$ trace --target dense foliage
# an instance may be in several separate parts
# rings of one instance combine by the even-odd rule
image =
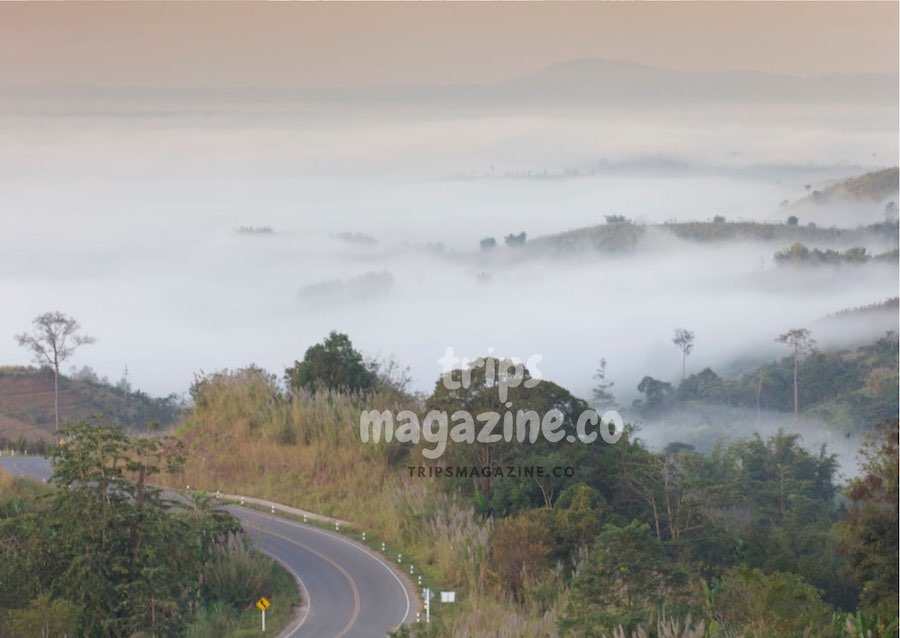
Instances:
[[[312,391],[323,389],[331,390],[358,391],[370,389],[376,383],[376,375],[365,365],[362,355],[354,348],[347,334],[331,332],[325,340],[308,348],[302,361],[295,361],[294,365],[286,370],[285,377],[290,387]]]
[[[825,449],[808,449],[797,435],[784,432],[740,439],[703,453],[675,441],[660,452],[649,451],[629,425],[617,443],[450,443],[439,460],[424,459],[420,443],[362,444],[358,436],[360,409],[412,410],[422,419],[429,411],[561,411],[566,434],[586,403],[545,378],[531,388],[519,383],[502,398],[486,364],[469,370],[468,384],[450,388],[441,378],[424,402],[401,391],[363,393],[283,391],[273,376],[254,367],[205,377],[183,434],[194,450],[182,481],[243,490],[356,521],[404,552],[420,573],[459,593],[461,603],[436,615],[430,628],[412,627],[407,636],[667,636],[785,638],[796,636],[875,637],[894,635],[897,623],[896,585],[897,541],[896,424],[888,426],[885,441],[870,446],[866,475],[845,488],[838,481],[836,459]],[[709,369],[688,377],[677,387],[649,376],[643,386],[649,403],[663,412],[679,402],[735,400],[788,412],[793,408],[793,360],[787,357],[762,368],[767,372],[725,381]],[[876,410],[869,395],[874,375],[896,370],[896,338],[892,335],[855,352],[808,354],[799,361],[801,408],[857,393],[861,404]],[[471,475],[425,480],[410,477],[408,467],[572,467],[564,476]]]
[[[190,500],[172,500],[148,482],[162,471],[175,471],[184,462],[181,445],[174,439],[131,439],[117,426],[78,422],[60,432],[66,441],[52,451],[54,489],[44,487],[38,497],[28,497],[6,488],[0,510],[0,635],[17,637],[59,635],[114,638],[143,632],[148,636],[179,636],[189,629],[192,619],[210,606],[245,607],[263,592],[269,592],[274,570],[269,560],[250,554],[237,520],[200,495]],[[255,580],[246,577],[255,570],[263,575]]]
[[[881,420],[898,414],[898,342],[896,333],[890,332],[870,345],[851,351],[828,352],[814,351],[798,360],[799,398],[799,411],[822,417],[847,429],[869,429]],[[646,377],[637,389],[647,397],[635,406],[642,416],[652,416],[680,404],[699,402],[742,408],[788,412],[793,409],[793,358],[786,357],[730,379],[721,377],[709,367],[690,375],[674,389],[669,383]]]

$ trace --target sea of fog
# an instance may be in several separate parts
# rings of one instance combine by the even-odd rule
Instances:
[[[841,174],[841,165],[881,166],[897,156],[897,121],[886,110],[866,119],[831,112],[804,118],[768,112],[750,116],[653,113],[553,115],[449,115],[422,117],[359,115],[141,113],[62,111],[47,113],[33,106],[0,115],[0,299],[0,363],[27,364],[30,358],[12,339],[39,313],[56,308],[76,317],[98,343],[80,350],[70,363],[116,380],[127,365],[133,385],[152,394],[185,393],[196,373],[256,364],[279,374],[331,330],[345,331],[366,355],[395,358],[410,369],[415,389],[429,392],[439,372],[437,361],[448,348],[470,358],[492,351],[522,359],[541,354],[541,372],[576,393],[588,397],[599,358],[603,357],[620,399],[630,401],[644,374],[674,381],[680,377],[681,356],[671,341],[674,328],[687,327],[698,335],[688,371],[727,366],[739,357],[765,361],[787,353],[773,341],[778,334],[842,309],[877,302],[897,294],[897,264],[878,264],[789,277],[772,262],[779,243],[696,244],[680,241],[662,232],[650,233],[632,254],[523,259],[501,246],[491,257],[478,254],[479,239],[524,231],[531,237],[604,223],[604,215],[621,214],[640,222],[711,219],[783,220],[782,201],[803,198],[806,184],[822,188]],[[879,221],[882,209],[875,205],[847,212],[846,227]],[[241,226],[272,227],[272,234],[237,234]],[[343,232],[365,234],[374,242],[341,240]],[[864,326],[846,342],[868,338]]]

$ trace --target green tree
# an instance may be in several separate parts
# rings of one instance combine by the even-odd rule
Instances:
[[[829,603],[851,608],[856,594],[848,577],[846,561],[837,553],[838,537],[834,527],[839,517],[834,479],[837,468],[836,457],[827,453],[823,447],[814,454],[800,446],[798,436],[779,431],[767,439],[757,436],[734,444],[726,450],[714,453],[707,462],[723,470],[714,475],[715,498],[709,502],[709,517],[719,531],[730,535],[734,553],[731,561],[739,561],[768,573],[776,571],[796,573],[822,591]]]
[[[45,542],[49,563],[58,567],[50,585],[85,611],[81,619],[84,633],[99,636],[119,636],[146,629],[153,635],[177,633],[185,622],[185,615],[198,585],[197,574],[204,558],[198,551],[187,518],[173,514],[176,504],[164,498],[160,490],[149,485],[151,478],[163,470],[176,471],[184,461],[181,445],[173,439],[129,438],[119,426],[78,422],[63,429],[64,444],[54,449],[52,456],[54,471],[51,481],[62,489],[54,491],[47,517]]]
[[[720,402],[725,398],[726,392],[725,384],[721,378],[711,369],[707,367],[700,372],[689,376],[679,384],[677,393],[679,400],[701,400],[715,403]]]
[[[52,452],[54,472],[51,480],[59,489],[53,491],[39,515],[40,525],[34,526],[26,516],[21,522],[19,540],[28,543],[36,557],[33,566],[33,589],[70,601],[79,611],[79,634],[108,638],[126,636],[143,631],[152,636],[178,635],[188,621],[199,597],[201,566],[209,560],[215,541],[220,535],[239,532],[237,520],[223,512],[208,515],[202,523],[189,516],[181,503],[169,500],[149,482],[162,471],[176,471],[185,460],[181,445],[173,439],[130,438],[118,426],[77,422],[61,430],[64,442]]]
[[[900,539],[898,535],[898,501],[900,494],[898,487],[898,420],[894,419],[880,424],[875,434],[868,438],[862,450],[863,460],[862,475],[850,481],[847,492],[851,502],[846,521],[842,525],[842,549],[846,554],[856,577],[861,584],[860,605],[863,610],[877,616],[885,635],[896,634],[898,610],[897,597],[898,568]]]
[[[597,467],[609,446],[600,441],[590,445],[567,443],[565,436],[574,435],[577,418],[589,407],[585,402],[551,381],[534,379],[523,365],[515,375],[520,375],[517,386],[508,388],[507,397],[501,398],[497,378],[499,369],[510,370],[515,366],[512,362],[487,357],[471,363],[465,370],[454,370],[449,380],[442,376],[436,383],[432,394],[426,399],[425,410],[447,413],[451,431],[462,420],[452,416],[459,411],[468,413],[479,429],[484,422],[473,419],[493,413],[499,420],[493,434],[503,434],[503,419],[508,412],[514,423],[519,419],[525,426],[526,435],[530,435],[534,423],[538,428],[547,414],[559,414],[564,439],[557,442],[549,442],[542,436],[520,442],[514,438],[510,441],[449,443],[444,457],[447,463],[456,466],[486,468],[513,466],[542,467],[546,469],[546,476],[514,477],[478,477],[447,482],[472,495],[485,513],[501,515],[513,514],[521,509],[540,505],[551,506],[561,491],[580,480]],[[576,471],[575,476],[552,476],[552,469],[557,466],[573,466]]]
[[[354,349],[350,338],[345,334],[332,331],[322,343],[316,344],[307,349],[303,361],[295,361],[294,365],[286,370],[285,376],[289,386],[295,389],[304,389],[315,392],[321,389],[356,392],[370,389],[376,384],[376,375],[365,365],[362,355]]]
[[[48,594],[41,594],[30,601],[26,608],[9,610],[7,623],[12,636],[19,638],[54,638],[58,636],[76,636],[79,611],[72,603],[63,599],[51,599]]]
[[[661,411],[672,394],[673,389],[670,383],[655,379],[650,376],[645,376],[637,386],[638,391],[645,395],[645,402],[642,409],[647,413],[652,414]]]
[[[796,636],[830,636],[831,632],[832,609],[822,600],[818,591],[796,574],[777,572],[765,574],[757,569],[742,566],[726,571],[714,596],[713,606],[716,618],[727,631],[749,638],[792,638]]]
[[[568,637],[599,638],[607,636],[620,627],[630,632],[652,620],[659,609],[665,604],[667,612],[676,614],[689,608],[694,594],[689,573],[680,565],[667,556],[663,545],[651,534],[649,526],[633,521],[625,526],[606,525],[596,540],[594,548],[578,568],[572,583],[570,598],[560,617],[561,635]]]

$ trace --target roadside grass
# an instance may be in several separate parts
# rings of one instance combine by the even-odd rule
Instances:
[[[394,443],[362,443],[358,424],[362,410],[422,410],[416,399],[391,392],[363,396],[331,392],[282,394],[273,376],[252,368],[208,376],[195,387],[195,405],[174,433],[187,445],[187,462],[180,474],[164,477],[168,487],[235,494],[259,498],[346,521],[339,533],[362,543],[409,576],[417,588],[457,591],[457,603],[450,605],[432,603],[430,628],[424,626],[424,611],[420,623],[411,626],[411,635],[444,636],[477,635],[536,637],[555,637],[555,611],[532,609],[498,598],[488,584],[490,577],[489,545],[493,522],[476,515],[472,504],[440,488],[437,482],[410,477],[405,467],[418,464],[415,450]],[[334,524],[308,518],[306,523],[334,532]],[[277,515],[302,521],[302,517],[275,511]],[[244,505],[271,514],[270,507]]]
[[[42,482],[27,478],[15,477],[7,471],[0,467],[0,503],[7,502],[13,500],[21,500],[30,501],[42,495],[46,495],[52,491],[53,487]]]
[[[185,638],[242,638],[261,635],[261,614],[255,606],[255,599],[244,607],[237,609],[223,601],[217,601],[201,609],[185,633]],[[253,549],[249,556],[266,571],[265,597],[272,603],[266,613],[266,635],[276,635],[294,620],[296,608],[301,602],[299,593],[293,577],[285,568],[276,561]]]
[[[15,486],[15,481],[12,475],[0,468],[0,496],[6,497],[14,494]]]
[[[351,522],[339,532],[363,543],[398,567],[419,588],[419,581],[435,590],[478,591],[481,575],[477,564],[487,545],[487,533],[475,534],[477,549],[466,538],[472,530],[453,526],[476,524],[475,514],[430,482],[409,477],[406,468],[409,449],[395,443],[362,443],[359,433],[360,411],[418,409],[415,399],[390,393],[363,396],[329,392],[297,392],[289,398],[282,395],[272,377],[260,370],[250,369],[208,377],[198,389],[194,406],[175,433],[188,447],[187,463],[179,474],[164,478],[168,486],[257,497]],[[305,522],[333,531],[334,525],[309,519]],[[445,518],[447,510],[467,513]],[[445,611],[455,614],[456,606]]]

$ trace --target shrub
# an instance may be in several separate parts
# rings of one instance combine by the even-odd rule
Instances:
[[[729,569],[722,577],[721,584],[714,601],[715,614],[723,626],[748,638],[785,638],[808,635],[827,636],[831,630],[832,608],[822,601],[819,591],[795,574],[779,572],[769,574],[744,566]]]

